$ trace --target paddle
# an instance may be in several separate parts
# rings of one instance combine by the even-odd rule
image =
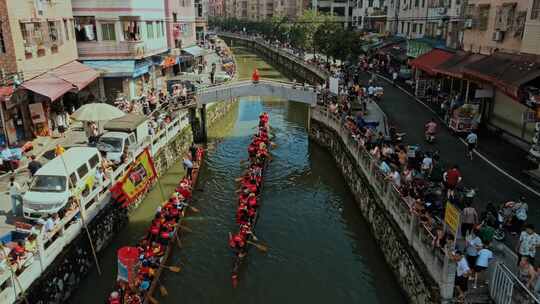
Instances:
[[[166,269],[167,269],[172,272],[179,273],[181,271],[181,267],[179,266],[172,266],[162,265],[160,266]]]
[[[236,178],[235,181],[238,182],[242,181],[243,179],[243,177],[238,177],[240,178]]]
[[[179,227],[184,230],[188,232],[191,232],[192,234],[193,230],[192,229],[186,226],[180,225],[179,223]]]
[[[248,243],[254,246],[258,249],[263,252],[268,252],[268,247],[264,245],[253,242],[254,241],[247,240],[247,244]]]
[[[161,296],[164,297],[168,296],[168,291],[164,286],[160,284],[159,288]]]
[[[189,207],[193,212],[198,213],[201,211],[197,208],[192,206],[189,206]]]
[[[182,244],[178,236],[179,235],[175,235],[175,238],[178,248],[182,249],[180,248],[182,248]]]
[[[148,295],[148,300],[153,304],[159,304],[159,301],[152,297],[153,296]]]

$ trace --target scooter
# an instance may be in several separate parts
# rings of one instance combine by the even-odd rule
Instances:
[[[426,131],[425,136],[425,138],[428,143],[433,144],[435,142],[436,138],[435,134],[433,133],[427,133]]]

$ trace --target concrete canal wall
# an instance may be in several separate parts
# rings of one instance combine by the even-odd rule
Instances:
[[[394,274],[411,303],[448,303],[452,301],[455,266],[441,250],[433,248],[433,234],[420,224],[417,217],[412,215],[407,205],[395,190],[377,176],[378,169],[365,153],[350,139],[350,135],[341,128],[341,124],[316,107],[311,110],[311,122],[309,128],[310,139],[329,150],[355,198],[360,211],[371,227],[371,231]],[[324,71],[312,66],[284,51],[255,40],[232,34],[219,35],[229,40],[230,45],[241,45],[253,50],[287,74],[312,84],[325,82],[329,75]]]
[[[89,242],[86,234],[82,233],[71,243],[39,279],[34,282],[26,294],[28,303],[37,304],[44,304],[69,302],[70,296],[78,286],[80,281],[85,277],[90,269],[95,266]],[[124,209],[120,209],[110,204],[100,212],[88,226],[89,231],[98,253],[107,246],[129,221],[129,212]],[[160,176],[164,173],[188,152],[189,147],[193,139],[191,129],[188,125],[178,135],[165,146],[159,150],[154,159],[155,166]],[[207,111],[207,119],[209,127],[222,117],[234,106],[234,102],[212,104]],[[19,303],[26,303],[24,299],[20,299]],[[104,269],[104,271],[115,271],[112,269]],[[143,201],[144,197],[139,200],[139,203]],[[109,199],[109,195],[104,199]]]

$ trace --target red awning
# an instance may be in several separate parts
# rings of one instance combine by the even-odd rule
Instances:
[[[76,61],[73,61],[30,80],[26,81],[21,86],[26,89],[49,98],[53,101],[59,98],[69,91],[75,90],[79,91],[85,88],[86,86],[99,77],[99,72],[87,66]]]
[[[83,64],[76,61],[74,61],[67,64],[61,66],[51,71],[53,75],[70,83],[74,85],[78,90],[82,90],[92,82],[99,77],[99,72]]]
[[[454,56],[440,65],[433,69],[435,72],[449,76],[457,78],[463,78],[463,71],[466,66],[472,63],[482,59],[486,57],[485,55],[472,53],[468,52],[458,51]]]
[[[22,84],[22,87],[28,90],[43,96],[48,97],[51,101],[55,101],[66,93],[73,89],[73,85],[70,83],[51,74],[47,73],[30,80],[26,81]]]
[[[434,69],[446,61],[450,59],[453,55],[453,53],[439,49],[434,49],[429,52],[418,57],[410,62],[410,65],[415,68],[419,69],[433,76],[437,74],[437,73]]]

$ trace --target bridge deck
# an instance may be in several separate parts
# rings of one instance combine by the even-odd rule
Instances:
[[[309,104],[313,106],[317,103],[317,93],[313,87],[303,87],[293,83],[281,82],[266,80],[261,80],[256,83],[250,80],[245,81],[238,81],[205,88],[197,92],[197,101],[199,105],[203,105],[214,102],[225,101],[239,97],[254,96],[263,96],[274,97],[288,101],[294,101]]]

